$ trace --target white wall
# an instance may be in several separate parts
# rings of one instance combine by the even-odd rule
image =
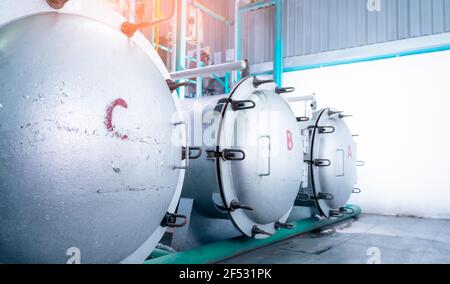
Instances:
[[[355,116],[347,119],[354,133],[361,135],[356,139],[359,149],[359,159],[366,162],[365,167],[359,169],[359,183],[364,191],[359,195],[354,195],[351,202],[362,206],[364,212],[397,215],[412,215],[424,217],[450,218],[450,52],[446,51],[391,59],[307,70],[285,74],[285,86],[294,86],[297,90],[297,95],[309,95],[314,92],[318,97],[319,107],[335,107]]]

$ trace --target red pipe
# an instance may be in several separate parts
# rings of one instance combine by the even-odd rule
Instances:
[[[163,19],[158,20],[153,22],[146,22],[135,24],[128,22],[124,22],[121,27],[121,31],[128,37],[131,38],[138,30],[150,27],[167,21],[171,19],[175,14],[175,4],[176,4],[175,0],[173,0],[171,7],[172,9],[169,16]]]
[[[69,0],[46,0],[46,1],[50,7],[54,8],[52,9],[58,9],[56,10],[62,9]]]

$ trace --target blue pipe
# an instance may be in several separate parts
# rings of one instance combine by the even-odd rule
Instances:
[[[259,9],[268,7],[273,5],[276,4],[276,0],[275,1],[265,2],[267,1],[262,1],[244,6],[239,9],[239,12],[242,13],[248,12]]]
[[[276,84],[281,88],[283,84],[283,59],[284,61],[283,52],[283,20],[284,0],[277,0],[275,6],[275,28],[274,26],[275,34],[274,59],[274,63],[273,67],[274,73],[274,80]]]
[[[284,73],[293,72],[313,69],[322,68],[343,65],[359,63],[383,60],[409,56],[440,52],[446,51],[450,51],[450,44],[447,44],[434,47],[412,50],[395,53],[380,55],[358,58],[351,59],[347,60],[341,60],[319,63],[307,65],[293,66],[282,68]],[[273,71],[268,71],[262,72],[252,75],[269,75],[273,74]]]

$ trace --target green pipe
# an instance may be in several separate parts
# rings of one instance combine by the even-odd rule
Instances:
[[[161,249],[155,249],[151,254],[149,258],[149,259],[153,259],[162,257],[172,254],[173,252],[168,251]]]
[[[361,212],[361,208],[354,205],[347,205],[346,208],[352,209],[353,214],[347,214],[340,218],[332,219],[317,220],[312,218],[293,222],[294,229],[288,230],[284,229],[280,229],[276,234],[269,238],[263,239],[253,239],[245,237],[240,237],[228,240],[206,245],[202,247],[160,257],[155,259],[148,260],[143,264],[207,264],[216,263],[230,258],[234,256],[243,254],[293,237],[325,227],[331,226],[346,220],[357,217]]]

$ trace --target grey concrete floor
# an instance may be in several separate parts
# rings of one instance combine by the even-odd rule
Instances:
[[[364,264],[373,262],[387,264],[450,264],[450,220],[444,220],[424,219],[408,217],[394,217],[362,214],[358,220],[340,225],[334,228],[307,234],[282,242],[224,261],[223,263],[234,264]]]

